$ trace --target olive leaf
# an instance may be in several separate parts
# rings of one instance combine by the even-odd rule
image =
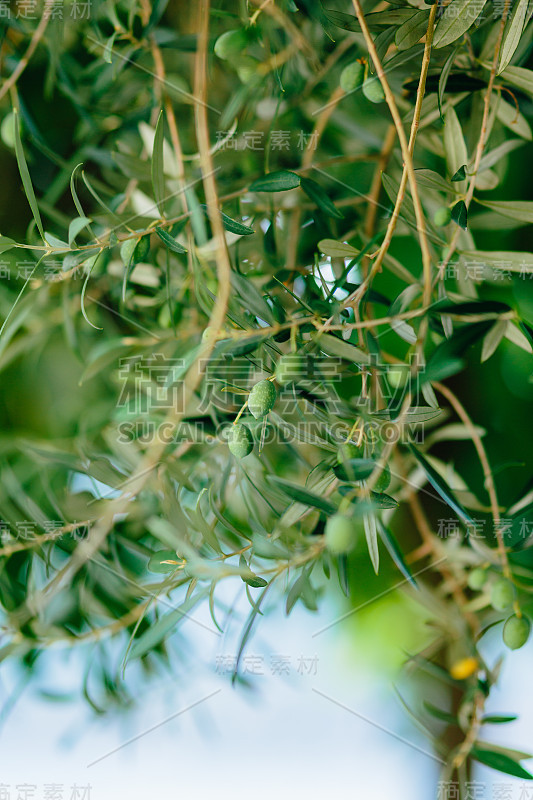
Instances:
[[[471,28],[477,18],[481,13],[487,0],[453,0],[445,9],[436,27],[434,35],[433,44],[435,48],[441,48],[447,46],[455,41]]]

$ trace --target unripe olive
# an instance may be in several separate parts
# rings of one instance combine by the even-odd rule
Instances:
[[[250,393],[248,399],[248,408],[251,414],[257,419],[261,419],[269,413],[275,404],[277,393],[275,388],[272,382],[266,379],[255,384]]]
[[[524,616],[518,617],[517,615],[513,615],[506,620],[503,630],[503,641],[506,646],[513,650],[521,648],[528,640],[531,629],[531,623],[528,617]]]
[[[325,528],[325,542],[328,549],[334,554],[342,554],[347,552],[352,549],[355,544],[355,540],[357,531],[357,527],[352,519],[339,513],[328,518]]]
[[[296,353],[291,353],[282,356],[279,360],[276,369],[276,380],[281,386],[289,383],[295,383],[309,376],[309,360],[306,356]]]
[[[350,92],[358,88],[362,84],[364,76],[364,65],[359,61],[355,61],[344,68],[340,76],[340,86],[344,92]]]
[[[214,47],[214,52],[220,59],[225,60],[240,55],[247,45],[247,38],[246,33],[242,28],[228,31],[219,36],[216,41]]]
[[[387,379],[389,383],[393,388],[397,388],[406,385],[409,374],[409,367],[406,365],[395,365],[390,368],[387,372]]]
[[[339,448],[337,455],[337,459],[340,464],[351,459],[362,458],[364,455],[364,445],[357,445],[351,442],[344,442]]]
[[[3,118],[0,129],[0,134],[3,141],[6,146],[14,150],[15,142],[15,130],[16,120],[14,112],[10,112]]]
[[[228,433],[228,447],[231,453],[238,458],[243,458],[250,454],[253,450],[254,442],[252,433],[246,424],[239,423],[235,423],[231,427]]]
[[[444,207],[444,206],[437,209],[433,217],[434,224],[438,227],[443,227],[447,225],[452,219],[451,211],[448,207]]]
[[[511,582],[505,578],[500,578],[493,586],[491,592],[491,605],[495,610],[502,611],[510,607],[514,600],[514,588]]]
[[[486,582],[488,576],[486,570],[480,567],[476,567],[469,573],[467,581],[469,588],[473,590],[478,591],[483,587]]]
[[[380,474],[375,484],[374,489],[377,492],[384,492],[388,487],[391,481],[391,475],[389,467],[386,465]]]
[[[376,77],[368,77],[364,82],[362,86],[363,93],[367,99],[373,103],[381,103],[385,98],[384,90],[378,78]]]

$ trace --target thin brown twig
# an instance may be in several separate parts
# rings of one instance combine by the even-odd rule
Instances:
[[[14,87],[29,63],[33,55],[47,28],[55,2],[55,0],[46,0],[43,9],[43,13],[40,21],[32,36],[30,43],[23,57],[21,58],[12,74],[5,81],[0,89],[0,100]]]
[[[464,201],[468,210],[471,203],[474,193],[480,164],[488,138],[487,138],[490,103],[497,71],[501,46],[506,23],[510,8],[511,0],[505,0],[505,4],[500,25],[487,87],[484,99],[484,107],[479,139],[477,145],[475,159],[471,178]],[[458,226],[453,235],[445,258],[439,267],[438,273],[435,279],[435,284],[443,278],[447,266],[456,251],[461,230]]]
[[[427,236],[425,219],[418,190],[411,152],[394,96],[389,84],[370,32],[359,0],[351,0],[366,43],[369,54],[374,64],[378,78],[382,85],[388,107],[398,134],[398,138],[409,183],[414,207],[422,255],[424,282],[424,305],[430,305],[432,289],[431,256]]]

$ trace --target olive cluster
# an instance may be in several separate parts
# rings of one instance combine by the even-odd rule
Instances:
[[[490,603],[496,611],[503,612],[511,609],[516,599],[515,587],[511,581],[503,576],[491,582],[489,570],[477,566],[468,575],[468,586],[474,591],[485,591],[488,583],[490,587]],[[529,639],[531,628],[531,622],[529,618],[521,613],[514,613],[506,619],[503,629],[503,640],[506,646],[513,650],[521,648]]]
[[[312,363],[309,357],[303,354],[291,353],[283,356],[278,361],[275,373],[275,378],[278,384],[282,386],[309,378],[312,373]],[[258,420],[264,420],[273,408],[277,398],[277,390],[271,379],[264,379],[255,384],[252,388],[248,397],[247,404],[248,409],[254,418]],[[251,430],[245,423],[235,422],[230,429],[228,439],[228,446],[232,454],[238,458],[243,458],[249,455],[253,450],[254,442]]]
[[[363,519],[339,511],[328,518],[325,528],[325,543],[329,551],[336,555],[347,553],[353,548],[364,528]],[[313,377],[313,361],[307,354],[291,353],[281,356],[276,367],[274,377],[278,385],[297,384]],[[256,420],[264,420],[273,408],[277,398],[277,391],[272,379],[264,379],[255,384],[250,391],[247,402],[247,409]],[[254,440],[252,432],[247,424],[236,421],[230,428],[227,441],[230,452],[239,459],[244,458],[252,453],[254,446]],[[364,445],[351,442],[345,442],[339,446],[337,457],[338,464],[347,464],[354,459],[364,458]],[[373,487],[377,493],[385,492],[391,481],[390,467],[385,466],[380,473]]]

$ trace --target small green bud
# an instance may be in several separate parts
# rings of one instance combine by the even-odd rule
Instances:
[[[515,598],[514,588],[511,582],[505,578],[500,578],[493,586],[491,592],[491,604],[494,609],[499,611],[503,611],[511,606]]]
[[[352,549],[355,544],[357,530],[357,526],[353,519],[338,513],[328,518],[325,528],[325,542],[328,549],[334,554],[342,554],[347,552]]]
[[[271,411],[275,403],[277,395],[276,389],[272,382],[266,379],[255,384],[250,393],[248,399],[248,408],[251,414],[257,419],[262,419]]]
[[[487,580],[488,575],[486,570],[480,567],[476,567],[469,573],[467,581],[469,588],[475,591],[480,591],[485,584]]]
[[[444,206],[437,209],[433,217],[434,224],[438,227],[443,227],[447,225],[451,221],[452,217],[451,210],[447,207]]]
[[[241,28],[228,31],[218,37],[214,45],[214,52],[221,60],[227,60],[240,55],[247,45],[247,36],[245,30]]]
[[[276,380],[281,386],[289,383],[297,383],[301,380],[308,378],[310,371],[310,363],[308,357],[297,353],[291,353],[282,356],[279,360],[276,369]]]
[[[252,433],[246,424],[239,423],[235,423],[231,427],[228,433],[228,447],[231,453],[238,458],[243,458],[249,455],[253,450],[254,442]]]
[[[362,84],[364,76],[364,65],[359,61],[355,61],[344,68],[340,76],[340,86],[344,92],[350,92],[358,88]]]
[[[528,640],[531,629],[531,623],[528,617],[524,616],[518,617],[517,615],[513,615],[506,620],[503,630],[503,640],[505,645],[512,650],[520,649]]]
[[[385,98],[384,91],[380,81],[377,77],[368,77],[364,82],[362,88],[363,93],[367,99],[373,103],[381,103]]]

